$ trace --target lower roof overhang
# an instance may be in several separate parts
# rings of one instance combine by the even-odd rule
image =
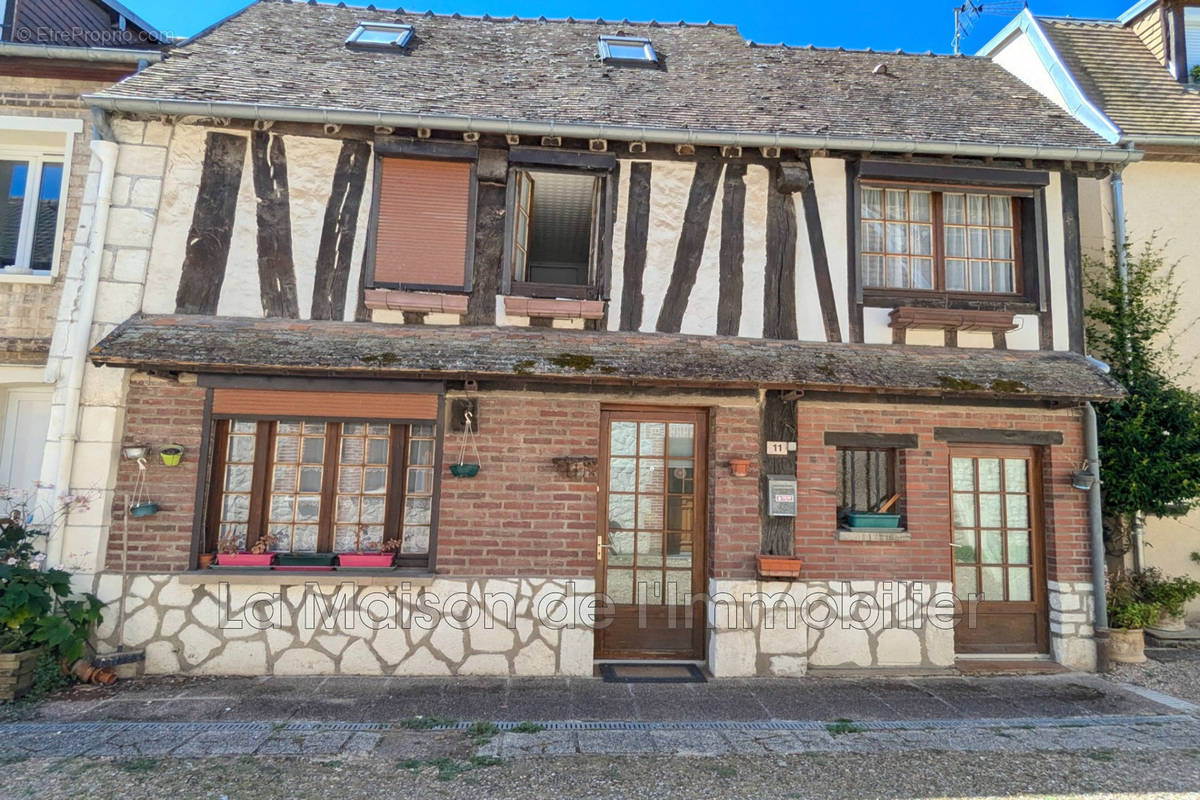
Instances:
[[[186,315],[137,315],[116,328],[90,351],[93,364],[160,372],[319,376],[415,380],[421,379],[564,384],[637,385],[702,389],[773,389],[996,399],[1028,398],[1052,401],[1118,400],[1125,391],[1092,360],[1073,353],[807,342],[675,334],[501,327],[435,326],[280,319],[249,319]]]

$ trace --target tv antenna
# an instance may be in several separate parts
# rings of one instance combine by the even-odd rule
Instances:
[[[955,29],[952,42],[954,55],[961,54],[961,43],[973,30],[980,17],[984,15],[1010,16],[1028,7],[1028,3],[1024,0],[997,0],[986,2],[982,0],[967,0],[954,8]]]

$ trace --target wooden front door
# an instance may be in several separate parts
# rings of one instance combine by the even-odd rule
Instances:
[[[703,659],[705,647],[705,610],[703,600],[705,565],[706,414],[701,411],[646,410],[631,411],[603,410],[597,555],[601,607],[596,630],[596,655],[602,659]]]
[[[1048,652],[1048,629],[1039,466],[1034,451],[1028,448],[952,448],[951,453],[951,498],[953,525],[954,592],[965,607],[955,630],[956,652],[999,654]]]

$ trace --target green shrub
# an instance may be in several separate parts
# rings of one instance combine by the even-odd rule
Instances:
[[[1200,582],[1185,576],[1166,578],[1158,568],[1151,567],[1133,575],[1131,579],[1136,594],[1139,600],[1160,606],[1162,613],[1173,616],[1183,615],[1185,603],[1200,596]]]
[[[1109,627],[1119,629],[1140,629],[1156,623],[1162,608],[1158,603],[1144,599],[1141,585],[1133,575],[1122,570],[1118,572],[1109,574],[1107,584],[1107,606]]]

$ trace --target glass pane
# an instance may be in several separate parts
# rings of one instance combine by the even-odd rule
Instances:
[[[663,492],[664,467],[662,462],[658,460],[641,460],[639,464],[638,491],[643,492]]]
[[[318,535],[318,525],[295,525],[292,530],[291,550],[294,552],[316,552]]]
[[[979,526],[987,528],[1002,528],[1001,509],[1001,496],[997,494],[979,494],[978,498],[979,508]]]
[[[639,453],[642,457],[651,456],[662,456],[664,452],[664,442],[666,435],[666,425],[662,423],[639,423]]]
[[[886,226],[886,244],[888,253],[896,253],[903,254],[908,252],[908,226],[902,223],[893,223],[889,222]]]
[[[609,491],[626,492],[636,491],[636,471],[638,460],[634,458],[610,458]]]
[[[341,467],[338,471],[339,479],[338,477],[337,490],[341,493],[359,493],[362,489],[363,470],[359,467]]]
[[[365,423],[344,423],[342,427],[342,432],[344,436],[361,436],[365,428]]]
[[[987,491],[991,492],[1000,491],[1000,460],[995,458],[978,458],[979,474],[979,487],[980,491]]]
[[[974,258],[989,258],[989,247],[988,230],[983,228],[967,228],[968,248],[968,255]]]
[[[986,261],[969,261],[969,287],[970,291],[986,292],[990,291],[990,262]]]
[[[863,280],[865,286],[874,287],[881,287],[884,285],[883,278],[883,257],[876,255],[866,255],[862,257],[863,267]]]
[[[923,191],[909,191],[910,205],[910,219],[914,221],[926,222],[931,220],[931,193]]]
[[[389,424],[385,423],[369,423],[367,427],[368,434],[372,436],[379,436],[386,437],[390,435],[391,430]],[[428,428],[427,432],[418,434],[414,432],[412,435],[428,438],[433,436],[432,425],[428,424],[418,426],[414,426],[414,430],[419,427]]]
[[[694,489],[694,477],[693,462],[689,460],[672,460],[669,464],[667,492],[674,494],[691,494]]]
[[[372,464],[387,464],[388,462],[390,441],[386,439],[369,439],[367,449],[367,463]]]
[[[967,196],[967,220],[969,224],[980,225],[984,225],[988,224],[987,203],[987,195],[980,195],[972,194]]]
[[[689,604],[691,600],[691,572],[684,570],[669,570],[665,572],[664,593],[664,603],[668,605],[675,605],[684,606]]]
[[[635,503],[633,495],[626,495],[610,494],[609,499],[609,509],[608,516],[610,529],[629,530],[634,529],[634,519]]]
[[[886,192],[886,215],[888,220],[903,220],[907,219],[907,192],[904,190],[896,190],[888,189]]]
[[[932,255],[932,227],[928,225],[910,225],[910,231],[911,253],[919,255]]]
[[[629,531],[611,531],[608,543],[608,565],[613,566],[632,566],[634,562],[634,554],[636,538],[636,534]]]
[[[688,568],[692,567],[692,535],[687,532],[668,532],[665,537],[665,561],[668,567],[677,569]]]
[[[976,523],[975,516],[975,504],[974,495],[969,493],[955,493],[953,496],[953,521],[956,526],[967,527],[974,527]]]
[[[1005,487],[1008,492],[1022,492],[1026,491],[1026,461],[1023,459],[1005,459],[1004,463],[1005,475]]]
[[[662,564],[663,550],[663,533],[659,531],[638,531],[637,536],[637,543],[638,563],[644,567],[657,567]]]
[[[1008,546],[1008,564],[1030,564],[1030,531],[1009,530],[1007,534]]]
[[[18,237],[29,175],[29,163],[22,161],[0,160],[0,189],[4,202],[0,204],[0,266],[9,266],[15,264]]]
[[[257,429],[257,423],[249,420],[232,420],[230,426],[232,433],[247,433],[254,434]]]
[[[374,468],[367,468],[364,472],[364,477],[362,489],[363,493],[383,493],[386,489],[388,470],[379,466]],[[422,472],[426,474],[431,474],[431,470],[414,470],[414,472]],[[418,490],[418,493],[424,493],[424,490]],[[410,491],[412,491],[411,484]]]
[[[956,567],[954,571],[955,579],[955,593],[958,598],[964,602],[970,599],[970,596],[978,594],[977,573],[975,567]]]
[[[946,283],[947,289],[964,291],[968,288],[966,280],[966,262],[959,260],[947,260],[946,265]]]
[[[955,257],[964,257],[967,255],[966,246],[966,229],[961,227],[945,227],[946,256]]]
[[[1008,600],[1012,602],[1028,602],[1032,600],[1031,568],[1025,568],[1015,567],[1008,570]]]
[[[40,181],[30,264],[30,269],[41,270],[50,270],[57,230],[57,223],[63,168],[62,164],[42,164]]]
[[[999,293],[1011,293],[1015,291],[1014,276],[1014,271],[1012,262],[992,262],[992,291]]]
[[[225,490],[229,492],[250,492],[253,470],[251,466],[247,465],[230,465],[226,471]]]
[[[293,521],[294,515],[294,497],[290,495],[273,495],[271,499],[269,517],[269,521],[274,522],[289,522]]]
[[[866,219],[882,219],[882,215],[883,189],[863,187],[861,191],[862,207],[862,217]]]
[[[299,459],[299,438],[295,436],[283,436],[281,435],[276,437],[276,460],[280,462],[291,463],[296,463]]]
[[[433,438],[435,434],[435,425],[432,423],[415,423],[410,426],[410,436],[416,438]]]
[[[964,224],[966,220],[964,210],[964,197],[960,194],[945,194],[943,197],[943,217],[945,222],[949,224]]]
[[[281,421],[277,423],[276,429],[278,434],[298,434],[301,429],[301,423],[294,421]]]
[[[975,531],[971,530],[960,530],[955,531],[954,535],[955,547],[955,559],[956,563],[965,564],[973,564],[978,562],[978,555],[976,547],[975,535]]]
[[[912,259],[912,287],[919,289],[933,289],[933,259],[917,258]]]
[[[292,526],[288,525],[272,527],[269,532],[274,535],[275,541],[268,545],[268,549],[273,552],[290,552],[292,548]]]
[[[673,531],[681,531],[692,530],[694,526],[694,499],[689,496],[668,496],[667,501],[667,512],[666,529]]]
[[[346,464],[362,464],[364,456],[364,440],[359,437],[347,437],[342,439],[341,444],[340,462]]]
[[[1012,206],[1012,198],[1006,196],[994,195],[990,197],[991,213],[991,224],[995,226],[1010,226],[1012,222],[1011,214]]]
[[[233,539],[239,549],[244,548],[248,530],[246,525],[242,524],[223,524],[219,525],[219,540],[224,541],[229,539]]]
[[[423,554],[428,552],[429,546],[430,528],[421,526],[404,526],[403,537],[401,548],[401,552],[407,554]]]
[[[1006,527],[1017,528],[1023,528],[1029,526],[1028,515],[1028,503],[1027,496],[1022,494],[1006,495]]]
[[[414,439],[410,441],[409,464],[414,465],[428,466],[434,463],[433,441],[429,440],[421,440]]]
[[[669,426],[669,456],[676,458],[681,457],[689,457],[693,454],[694,442],[694,425],[687,423],[674,423]]]
[[[346,523],[353,523],[359,521],[359,497],[338,497],[336,507],[336,521]]]
[[[408,471],[408,482],[407,487],[409,493],[425,494],[432,491],[433,473],[431,469],[423,469],[415,468]]]
[[[997,564],[1004,563],[1003,550],[1003,543],[1001,531],[980,530],[981,562],[988,564]]]
[[[236,435],[230,437],[228,453],[228,462],[252,463],[254,459],[255,441],[255,437],[251,436]]]
[[[324,458],[324,438],[304,437],[303,442],[302,459],[303,463],[314,464],[319,464],[323,462]],[[349,440],[352,441],[358,441],[361,449],[361,440]]]
[[[303,497],[298,499],[296,506],[296,517],[299,522],[314,523],[319,520],[320,508],[320,498]]]
[[[886,280],[887,286],[897,288],[908,288],[908,259],[904,257],[888,256],[886,260],[887,270],[887,275]]]
[[[428,497],[411,497],[406,499],[404,517],[404,523],[406,527],[410,525],[428,525],[431,520],[432,499]],[[382,513],[378,520],[369,521],[382,521]]]
[[[303,433],[307,435],[324,435],[326,432],[327,426],[325,422],[317,420],[307,420],[303,422]]]
[[[296,488],[297,468],[294,466],[277,466],[274,470],[273,484],[272,488],[277,491],[295,492]]]
[[[999,259],[1012,259],[1012,231],[1008,229],[995,229],[991,231],[992,245],[992,257]]]
[[[637,583],[636,590],[639,603],[658,605],[662,603],[663,576],[661,570],[656,569],[650,570],[644,570],[638,569],[636,579]]]
[[[982,589],[983,599],[990,601],[1003,601],[1005,597],[1004,577],[1005,569],[1001,567],[983,567],[981,571],[982,575]]]
[[[642,494],[638,496],[637,521],[637,528],[642,529],[662,530],[663,525],[663,499],[661,494]]]
[[[323,467],[314,466],[305,466],[300,469],[299,491],[304,492],[315,493],[321,491]]]
[[[975,485],[974,480],[974,466],[973,459],[967,458],[952,458],[952,485],[954,490],[959,491],[972,491]]]
[[[222,520],[233,522],[244,522],[248,520],[249,497],[245,495],[228,495],[224,498],[223,507]]]
[[[864,221],[862,225],[863,237],[862,250],[869,252],[882,252],[884,239],[884,224],[880,222]]]
[[[363,497],[361,503],[361,515],[360,520],[365,523],[380,523],[384,522],[385,509],[385,502],[384,498],[378,497]],[[409,506],[420,502],[429,503],[428,499],[409,498]],[[422,521],[425,522],[429,521],[430,515],[427,513]]]
[[[606,592],[612,603],[629,604],[634,603],[633,580],[633,571],[629,569],[608,569],[606,575]]]

